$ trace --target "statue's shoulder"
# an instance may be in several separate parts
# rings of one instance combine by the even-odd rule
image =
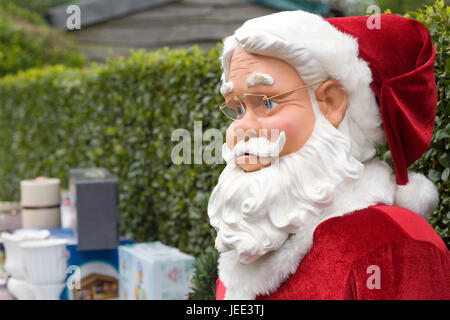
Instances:
[[[356,252],[369,251],[377,247],[390,243],[407,240],[429,243],[443,250],[447,251],[445,244],[439,236],[425,219],[419,215],[403,207],[393,206],[377,205],[349,213],[339,217],[331,218],[321,223],[316,229],[314,233],[314,244],[319,246],[325,243],[337,243],[341,252],[350,252],[354,249]]]

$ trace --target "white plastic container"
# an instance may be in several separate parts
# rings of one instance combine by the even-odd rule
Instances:
[[[17,299],[20,300],[34,300],[35,298],[33,290],[31,285],[30,285],[23,279],[9,278],[7,284],[7,288],[10,293]]]
[[[1,236],[5,250],[5,256],[6,258],[4,267],[8,274],[17,279],[25,279],[25,274],[22,254],[22,250],[20,246],[22,242],[33,240],[41,240],[49,238],[50,234],[49,230],[22,230],[13,234],[3,232]]]
[[[35,285],[29,284],[26,280],[22,279],[9,278],[7,285],[7,289],[13,296],[19,300],[60,300],[61,293],[65,286],[65,283],[54,284],[46,285]]]
[[[56,206],[60,204],[60,180],[56,178],[39,177],[31,180],[24,180],[20,182],[21,190],[21,206],[24,207],[34,208],[35,207],[49,207]]]
[[[61,209],[61,224],[62,228],[73,228],[77,226],[77,220],[76,213],[74,209],[71,205],[69,196],[65,195],[62,200]]]
[[[36,285],[46,284],[46,285],[63,283],[66,277],[67,259],[66,247],[67,241],[64,239],[46,239],[48,240],[30,241],[25,242],[20,245],[22,252],[25,269],[25,278],[29,284]]]
[[[61,293],[65,286],[65,283],[58,283],[60,284],[40,285],[31,285],[34,297],[34,299],[39,300],[59,300],[60,298]]]
[[[61,216],[59,207],[55,207],[51,208],[37,208],[39,209],[23,208],[22,211],[22,228],[27,228],[48,229],[59,228],[61,225]]]

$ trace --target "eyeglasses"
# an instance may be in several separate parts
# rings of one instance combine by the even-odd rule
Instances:
[[[326,78],[318,81],[289,90],[279,94],[268,97],[266,95],[252,94],[247,93],[240,97],[233,97],[230,101],[223,104],[219,106],[219,110],[223,112],[227,117],[233,120],[238,120],[242,118],[245,114],[247,106],[249,106],[255,114],[261,117],[266,117],[270,115],[271,111],[280,104],[272,100],[283,95],[289,94],[300,89],[308,87],[325,82],[330,78]],[[245,103],[241,100],[245,99]]]

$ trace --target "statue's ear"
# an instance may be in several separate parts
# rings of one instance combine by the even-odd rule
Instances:
[[[348,101],[348,97],[347,93],[342,85],[338,82],[334,80],[328,80],[322,84],[316,91],[316,98],[320,109],[322,113],[325,117],[333,126],[337,128],[343,119],[345,115],[347,109]]]

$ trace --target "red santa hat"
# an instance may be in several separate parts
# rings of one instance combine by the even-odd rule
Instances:
[[[362,162],[374,158],[376,146],[383,142],[385,134],[395,167],[397,185],[404,185],[408,183],[407,168],[424,153],[430,144],[434,123],[437,99],[437,93],[433,69],[435,52],[428,30],[418,21],[391,14],[385,14],[372,17],[362,16],[325,19],[303,11],[287,11],[249,20],[230,37],[225,39],[222,65],[224,70],[223,81],[227,81],[229,64],[233,50],[239,44],[248,52],[276,57],[286,61],[294,67],[307,84],[325,77],[330,77],[340,82],[349,94],[349,105],[346,117],[338,129],[351,137],[355,147],[354,155]]]
[[[350,17],[325,19],[335,28],[358,39],[359,57],[367,61],[372,73],[372,81],[370,85],[377,97],[387,140],[395,168],[397,184],[403,185],[408,182],[407,168],[429,148],[434,125],[437,101],[437,91],[435,82],[434,71],[435,50],[431,40],[429,32],[424,25],[415,20],[405,18],[392,14],[385,14],[373,17]],[[372,25],[368,19],[374,20]]]

